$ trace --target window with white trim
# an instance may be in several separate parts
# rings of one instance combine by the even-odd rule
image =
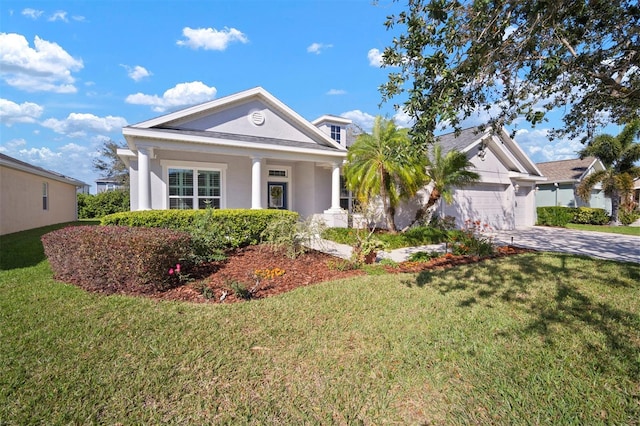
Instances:
[[[194,168],[169,168],[168,173],[169,195],[169,209],[196,209],[217,208],[221,208],[221,192],[222,179],[220,170],[205,170]]]
[[[339,143],[341,143],[341,127],[336,125],[331,125],[330,128],[330,135],[332,139]]]

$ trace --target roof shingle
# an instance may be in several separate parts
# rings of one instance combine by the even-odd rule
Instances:
[[[587,170],[590,165],[595,161],[595,157],[587,157],[583,159],[574,159],[537,163],[537,166],[543,175],[547,177],[549,182],[575,181],[579,181],[582,176]]]

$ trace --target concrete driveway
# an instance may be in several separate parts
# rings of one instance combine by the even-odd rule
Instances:
[[[541,227],[537,226],[531,228],[509,231],[496,231],[496,240],[503,243],[543,251],[558,252],[589,256],[604,259],[640,263],[640,237],[588,231],[581,231],[561,228]]]

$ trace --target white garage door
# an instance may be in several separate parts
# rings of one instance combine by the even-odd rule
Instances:
[[[509,200],[508,191],[509,185],[502,185],[480,184],[469,188],[456,190],[454,193],[454,202],[450,205],[441,204],[441,210],[446,216],[455,216],[457,227],[463,227],[466,220],[475,221],[480,221],[482,225],[487,224],[493,229],[499,230],[510,229],[514,229],[515,225],[513,202]]]

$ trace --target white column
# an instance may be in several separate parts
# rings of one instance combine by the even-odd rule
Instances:
[[[348,212],[340,208],[340,169],[341,163],[333,163],[332,176],[331,199],[331,207],[327,210],[324,211],[323,218],[326,226],[331,227],[348,227]]]
[[[330,211],[337,211],[341,210],[340,203],[340,163],[334,163],[332,173],[332,187],[331,206]]]
[[[252,188],[251,192],[252,196],[251,207],[253,209],[262,209],[261,201],[262,199],[261,191],[262,187],[261,170],[261,157],[251,157],[252,163]]]
[[[151,210],[151,190],[150,167],[150,157],[152,154],[152,149],[148,148],[138,147],[138,210]]]

